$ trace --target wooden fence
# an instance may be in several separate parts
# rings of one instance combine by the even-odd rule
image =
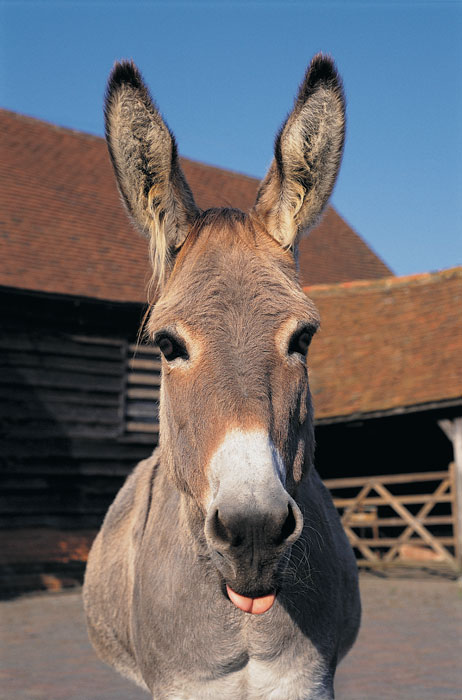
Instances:
[[[383,567],[401,565],[432,565],[449,567],[460,572],[462,555],[457,544],[457,511],[454,464],[446,471],[337,479],[329,479],[324,482],[333,495],[335,505],[339,511],[344,529],[358,557],[358,566]]]

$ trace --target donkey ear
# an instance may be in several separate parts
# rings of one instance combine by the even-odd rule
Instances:
[[[131,61],[116,63],[109,79],[105,102],[105,115],[106,137],[119,188],[128,210],[139,229],[150,237],[151,256],[155,275],[161,285],[169,260],[170,254],[183,243],[192,224],[199,212],[190,189],[180,167],[175,139],[157,110],[137,68]]]
[[[259,189],[254,210],[258,217],[262,219],[269,233],[284,247],[295,246],[301,233],[313,226],[321,213],[332,191],[339,168],[343,149],[345,129],[345,104],[341,80],[331,59],[319,54],[313,58],[298,93],[293,110],[279,131],[275,143],[275,156],[268,172]]]

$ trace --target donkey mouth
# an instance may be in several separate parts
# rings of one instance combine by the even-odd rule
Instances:
[[[226,589],[229,599],[236,607],[244,612],[257,615],[267,612],[272,606],[276,597],[276,593],[274,592],[264,596],[254,597],[254,598],[241,595],[237,593],[226,583]]]

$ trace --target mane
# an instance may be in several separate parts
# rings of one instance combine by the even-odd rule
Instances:
[[[181,251],[182,257],[191,248],[205,229],[213,229],[222,225],[229,227],[239,224],[238,229],[240,229],[245,222],[247,215],[239,209],[231,208],[209,208],[201,213],[194,223],[182,247]]]
[[[150,236],[150,242],[149,255],[153,271],[148,284],[147,292],[149,311],[158,299],[165,285],[167,279],[174,271],[176,264],[191,248],[205,229],[223,224],[228,225],[241,224],[236,229],[242,232],[247,215],[239,209],[227,207],[223,208],[215,207],[202,211],[193,223],[187,237],[178,252],[166,249],[166,236]],[[163,219],[157,223],[159,228],[163,230]]]
[[[213,227],[223,224],[230,226],[240,224],[236,229],[240,232],[245,229],[244,225],[247,215],[239,209],[228,207],[224,208],[214,207],[201,212],[194,222],[181,248],[176,253],[172,251],[160,251],[153,245],[155,237],[151,236],[149,254],[152,266],[153,272],[149,281],[147,291],[147,308],[143,316],[137,336],[137,346],[145,338],[146,323],[153,308],[161,295],[167,279],[174,274],[175,267],[194,245],[205,229],[212,231]]]

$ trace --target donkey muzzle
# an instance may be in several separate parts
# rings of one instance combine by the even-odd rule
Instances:
[[[205,536],[214,563],[232,592],[244,598],[255,598],[265,596],[273,592],[278,585],[277,578],[279,564],[284,552],[300,536],[303,525],[303,518],[298,506],[284,487],[285,471],[282,459],[266,433],[260,430],[248,432],[233,430],[227,436],[212,458],[209,467],[209,477],[213,497],[207,511],[205,525]]]
[[[298,539],[303,526],[303,519],[297,504],[284,490],[276,503],[272,498],[265,510],[255,508],[255,503],[249,503],[246,509],[237,508],[233,505],[219,500],[213,503],[207,515],[205,526],[206,539],[210,549],[213,561],[233,594],[253,599],[268,595],[278,587],[278,573],[281,557],[290,545]],[[236,603],[228,590],[229,597]]]

